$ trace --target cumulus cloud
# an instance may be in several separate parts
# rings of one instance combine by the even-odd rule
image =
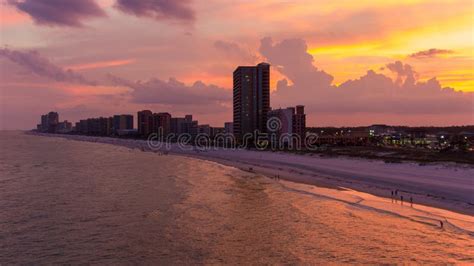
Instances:
[[[0,48],[0,55],[19,65],[23,67],[29,71],[39,76],[44,77],[60,82],[65,82],[78,83],[88,85],[96,85],[96,83],[88,80],[81,75],[69,69],[65,70],[43,57],[36,51],[22,51],[12,50],[8,48]]]
[[[314,60],[312,56],[306,52],[307,48],[307,45],[305,41],[301,39],[287,39],[277,43],[273,43],[272,39],[268,37],[261,39],[259,51],[263,56],[267,58],[276,69],[290,79],[294,84],[299,83],[298,86],[317,86],[322,88],[330,87],[334,77],[317,68],[313,65]]]
[[[147,17],[152,18],[158,20],[175,20],[189,22],[193,22],[195,19],[195,14],[194,10],[190,6],[191,0],[181,0],[177,1],[163,0],[117,0],[115,7],[121,11],[125,13],[134,15],[138,17]]]
[[[193,85],[187,85],[173,78],[171,78],[167,81],[154,78],[144,82],[140,81],[135,82],[126,80],[109,74],[109,77],[115,85],[130,87],[132,90],[130,94],[132,102],[136,103],[149,104],[181,105],[220,105],[231,100],[232,96],[231,90],[227,90],[211,84],[207,85],[200,81],[196,81]]]
[[[435,78],[425,81],[419,81],[416,73],[411,66],[399,61],[385,65],[385,68],[395,74],[397,78],[393,80],[384,74],[370,70],[363,76],[354,80],[349,80],[338,86],[331,84],[332,76],[316,68],[313,64],[313,57],[308,53],[305,41],[300,39],[284,40],[275,44],[270,38],[263,38],[261,42],[260,51],[262,55],[284,75],[289,78],[278,81],[276,90],[272,96],[272,106],[290,106],[298,104],[303,104],[307,106],[308,111],[319,114],[326,113],[351,116],[358,116],[362,113],[371,114],[400,114],[412,120],[417,115],[437,115],[453,114],[467,118],[463,123],[472,123],[473,93],[457,92],[451,88],[443,88]],[[427,121],[418,121],[422,124]]]
[[[240,45],[234,42],[225,41],[221,40],[218,40],[214,42],[214,46],[217,50],[221,52],[227,56],[232,58],[235,59],[253,63],[257,60],[257,56],[249,51],[245,49]]]
[[[20,11],[28,14],[34,21],[36,23],[40,25],[55,26],[62,26],[79,27],[83,25],[82,21],[89,18],[106,16],[105,13],[94,0],[14,0],[8,0],[7,3],[15,7]]]
[[[407,64],[404,64],[400,61],[395,61],[397,62],[386,64],[386,68],[393,72],[397,74],[396,84],[400,86],[406,86],[404,87],[410,86],[415,84],[417,77],[417,73],[413,70],[411,66]]]
[[[438,49],[432,48],[432,49],[421,51],[409,55],[409,57],[418,59],[431,58],[435,57],[439,55],[455,53],[453,52],[455,51],[443,49]]]
[[[370,69],[367,74],[355,80],[350,80],[343,83],[337,87],[335,96],[339,97],[335,102],[341,102],[339,111],[354,112],[390,113],[410,115],[415,116],[419,114],[468,114],[472,112],[472,93],[457,92],[450,88],[443,88],[436,78],[432,78],[425,82],[419,81],[406,81],[400,84],[382,74],[376,73]]]

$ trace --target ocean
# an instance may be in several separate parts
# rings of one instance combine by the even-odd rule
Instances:
[[[443,228],[395,214],[336,200],[286,185],[282,182],[253,173],[207,161],[171,155],[163,155],[112,145],[30,135],[17,131],[2,131],[0,137],[0,264],[142,264],[155,263],[178,264],[265,264],[284,263],[293,264],[328,263],[474,263],[474,240],[470,233],[448,227]]]

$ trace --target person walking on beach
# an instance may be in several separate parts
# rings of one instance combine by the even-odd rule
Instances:
[[[410,199],[410,206],[413,207],[413,200],[411,196]]]
[[[403,196],[401,194],[400,198],[401,202],[401,205],[403,205]]]

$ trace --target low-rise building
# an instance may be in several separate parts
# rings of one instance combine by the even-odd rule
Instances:
[[[70,133],[72,130],[72,123],[66,120],[62,122],[59,122],[56,129],[56,133],[62,133],[62,134],[66,133]]]
[[[224,131],[225,134],[233,135],[234,131],[234,126],[233,122],[225,122],[224,127],[225,130]]]
[[[306,136],[306,115],[304,112],[304,106],[300,105],[294,107],[289,107],[284,109],[280,108],[269,111],[268,114],[267,130],[271,142],[286,144],[290,142],[294,144],[300,145],[303,143]]]

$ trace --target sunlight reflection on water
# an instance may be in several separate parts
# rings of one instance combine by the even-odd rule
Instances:
[[[320,196],[327,192],[313,190],[310,194],[300,190],[311,190],[307,185],[283,183],[215,163],[174,156],[163,156],[110,145],[70,141],[63,139],[24,135],[17,132],[1,132],[0,177],[0,263],[247,263],[313,263],[317,262],[376,263],[410,262],[423,263],[458,262],[473,262],[473,240],[469,234],[447,228],[443,229],[387,213],[380,212]]]

